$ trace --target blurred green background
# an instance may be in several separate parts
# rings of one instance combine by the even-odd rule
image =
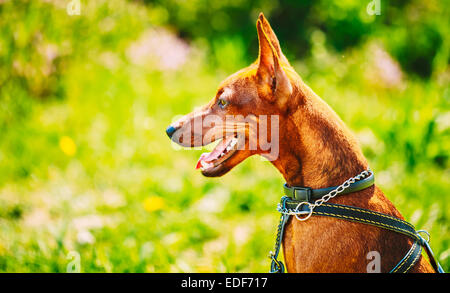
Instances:
[[[66,272],[75,252],[79,257],[81,272],[267,272],[269,268],[268,252],[272,249],[279,216],[275,209],[281,195],[282,177],[269,162],[252,157],[220,179],[206,179],[193,167],[202,150],[175,150],[163,131],[178,115],[185,114],[212,99],[220,80],[257,59],[257,45],[255,22],[260,11],[264,12],[278,36],[283,50],[305,82],[336,110],[357,136],[376,176],[377,183],[407,219],[420,229],[431,232],[431,246],[445,270],[450,271],[450,211],[449,206],[450,178],[450,20],[449,5],[442,0],[381,1],[381,15],[368,15],[369,0],[312,1],[234,0],[80,1],[80,15],[67,15],[68,0],[0,0],[0,272]]]

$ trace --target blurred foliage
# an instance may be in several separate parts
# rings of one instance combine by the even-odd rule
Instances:
[[[449,64],[448,47],[442,48],[444,36],[448,35],[449,20],[448,16],[449,8],[438,1],[424,1],[414,0],[393,1],[381,0],[380,6],[383,13],[375,17],[366,12],[367,3],[350,0],[341,1],[319,0],[305,0],[301,1],[291,0],[254,0],[250,1],[236,0],[213,1],[207,0],[186,1],[182,0],[143,0],[154,9],[155,17],[161,24],[173,26],[182,38],[199,40],[212,46],[218,41],[239,36],[247,47],[246,62],[254,61],[254,53],[257,49],[257,37],[254,33],[256,18],[261,10],[270,18],[271,25],[277,28],[277,35],[283,42],[288,57],[298,58],[310,55],[312,45],[311,34],[316,30],[320,30],[326,34],[327,47],[339,52],[358,45],[373,34],[377,34],[408,74],[416,74],[424,78],[429,78],[432,72],[436,56],[440,51],[447,56],[441,61],[445,67]]]
[[[367,15],[365,1],[275,1],[263,0],[185,1],[179,0],[157,1],[81,1],[81,15],[67,16],[66,6],[69,1],[49,0],[2,0],[0,4],[0,178],[0,272],[66,272],[72,250],[81,254],[81,272],[266,272],[269,264],[267,253],[272,249],[278,218],[275,207],[281,195],[282,178],[270,164],[257,158],[250,158],[221,179],[206,179],[193,169],[201,150],[175,150],[163,131],[175,117],[207,102],[222,79],[255,59],[257,55],[256,17],[263,10],[278,35],[283,49],[305,82],[330,104],[356,134],[376,176],[377,183],[407,219],[419,229],[427,229],[432,235],[431,246],[446,271],[450,270],[449,183],[450,128],[449,7],[438,1],[381,1],[381,15]]]

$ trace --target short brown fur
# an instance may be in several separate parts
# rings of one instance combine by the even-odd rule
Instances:
[[[368,168],[368,164],[355,138],[335,112],[306,85],[291,66],[282,52],[277,38],[264,16],[260,14],[257,25],[260,48],[259,56],[256,62],[229,77],[220,85],[217,96],[205,107],[180,119],[172,126],[179,130],[196,116],[217,115],[279,115],[280,135],[279,156],[270,159],[290,186],[308,186],[312,188],[321,188],[338,185]],[[288,272],[366,272],[369,261],[366,257],[369,251],[379,251],[381,258],[381,272],[388,272],[400,261],[412,245],[412,241],[403,235],[368,225],[325,217],[315,216],[303,223],[291,218],[286,227],[283,243],[283,251]],[[375,185],[362,191],[335,197],[330,202],[355,206],[387,214],[403,219],[399,212],[378,187]],[[255,154],[266,156],[266,152],[259,150],[240,150],[216,169],[202,173],[206,176],[221,176],[248,157]],[[225,110],[217,108],[217,101],[225,88],[232,89],[233,95],[228,98],[229,105]],[[422,257],[410,272],[434,272],[429,262]],[[182,142],[186,146],[202,145],[193,132],[191,141]]]

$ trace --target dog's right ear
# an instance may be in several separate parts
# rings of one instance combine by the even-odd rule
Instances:
[[[278,53],[276,48],[274,47],[265,31],[264,31],[262,22],[259,18],[257,21],[257,28],[259,43],[259,51],[257,75],[258,81],[258,93],[260,97],[268,100],[271,102],[275,102],[279,105],[281,109],[285,108],[286,103],[292,94],[292,87],[290,81],[282,67]]]

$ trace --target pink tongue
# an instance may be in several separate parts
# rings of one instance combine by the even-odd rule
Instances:
[[[224,151],[229,142],[233,137],[234,136],[230,136],[225,138],[215,147],[213,151],[209,153],[205,153],[201,154],[196,166],[196,169],[199,169],[201,166],[201,161],[208,162],[210,162],[218,158],[220,154]]]

